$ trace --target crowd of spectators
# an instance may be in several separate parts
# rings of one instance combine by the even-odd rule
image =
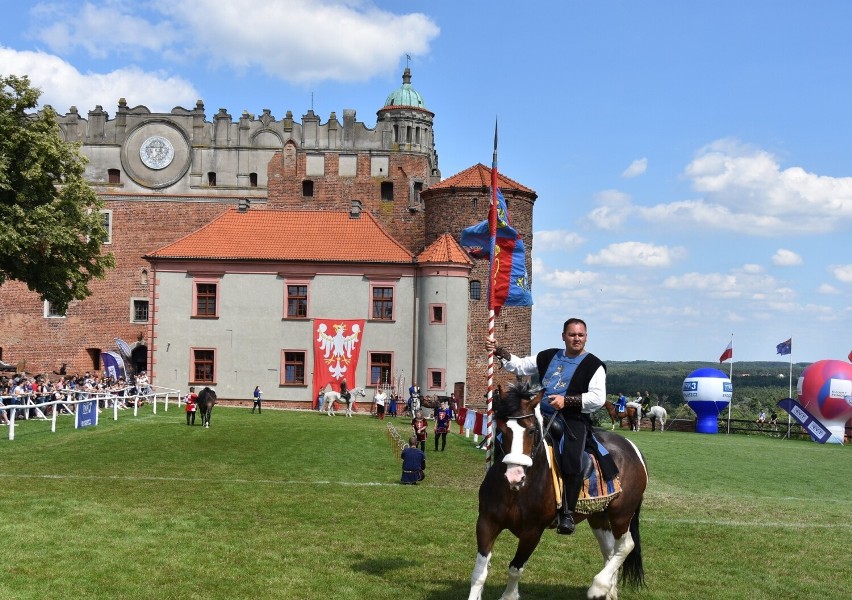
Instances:
[[[12,407],[16,408],[16,419],[39,418],[48,418],[38,405],[57,400],[56,408],[59,414],[74,414],[74,401],[93,395],[104,396],[99,408],[111,406],[111,402],[116,401],[120,409],[130,408],[137,400],[141,406],[144,402],[145,394],[150,393],[151,388],[144,370],[129,383],[122,377],[117,379],[110,376],[87,372],[83,375],[45,374],[33,375],[25,372],[6,375],[0,375],[0,423],[8,425]]]

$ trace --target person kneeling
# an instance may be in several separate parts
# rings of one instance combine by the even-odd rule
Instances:
[[[425,478],[426,458],[424,452],[418,448],[418,441],[416,436],[411,436],[408,441],[408,447],[403,450],[401,454],[402,462],[402,474],[400,483],[407,485],[415,485]]]

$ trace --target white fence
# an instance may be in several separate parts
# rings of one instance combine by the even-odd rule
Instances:
[[[170,400],[180,407],[182,398],[180,390],[150,386],[146,393],[130,393],[130,388],[105,392],[98,392],[78,390],[60,390],[64,398],[37,403],[29,396],[0,396],[0,412],[6,416],[9,428],[8,439],[14,440],[18,411],[22,411],[25,420],[29,420],[34,413],[34,418],[45,420],[51,418],[51,432],[55,432],[57,416],[60,410],[67,410],[74,418],[74,427],[77,427],[76,411],[79,404],[97,400],[98,410],[112,408],[114,420],[118,420],[119,411],[121,407],[129,409],[128,403],[133,406],[133,416],[137,416],[139,405],[151,401],[154,415],[158,411],[158,402],[162,402],[164,410],[168,411]],[[43,396],[53,398],[54,394]],[[51,417],[46,416],[49,411]]]

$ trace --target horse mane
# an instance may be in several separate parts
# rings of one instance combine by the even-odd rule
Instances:
[[[501,388],[498,385],[498,392],[494,397],[493,409],[496,417],[500,419],[504,419],[515,416],[522,412],[522,403],[530,400],[542,389],[538,386],[533,386],[527,382],[518,382],[509,385],[507,393],[503,393]]]

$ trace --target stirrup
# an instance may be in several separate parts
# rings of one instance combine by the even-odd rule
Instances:
[[[557,527],[556,529],[558,534],[567,535],[572,535],[575,531],[575,521],[574,523],[572,512],[559,513],[557,523]]]

